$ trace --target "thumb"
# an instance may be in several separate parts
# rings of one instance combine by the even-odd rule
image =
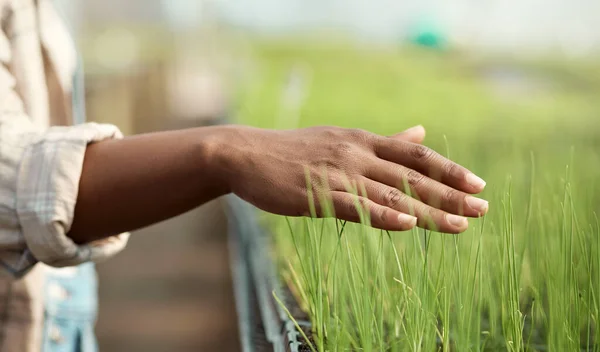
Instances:
[[[391,138],[413,143],[418,143],[418,144],[422,143],[425,137],[426,133],[425,128],[421,125],[417,125],[406,130],[402,132],[391,136]]]

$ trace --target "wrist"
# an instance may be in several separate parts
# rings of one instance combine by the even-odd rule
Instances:
[[[244,141],[247,137],[245,131],[251,129],[244,126],[228,125],[224,125],[198,129],[202,134],[198,139],[202,147],[200,148],[202,161],[199,165],[207,165],[203,172],[209,173],[217,188],[224,194],[231,193],[235,187],[235,181],[240,172],[240,165],[243,159],[243,147]]]

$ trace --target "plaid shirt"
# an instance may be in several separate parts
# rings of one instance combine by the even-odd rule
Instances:
[[[89,143],[122,136],[115,126],[90,123],[73,126],[72,105],[73,76],[77,66],[77,57],[69,35],[49,0],[0,0],[0,253],[0,351],[39,352],[42,348],[42,331],[44,316],[44,285],[49,266],[58,267],[74,266],[86,262],[104,259],[121,250],[126,244],[128,233],[85,245],[77,245],[66,235],[72,222],[84,154]]]

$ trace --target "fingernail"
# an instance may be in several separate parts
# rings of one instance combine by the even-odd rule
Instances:
[[[417,222],[417,218],[408,214],[400,213],[398,216],[398,221],[401,223],[406,224],[412,227],[413,226],[415,226]]]
[[[472,173],[468,173],[466,176],[466,179],[467,183],[473,186],[478,189],[482,189],[486,186],[486,182],[484,180]]]
[[[405,133],[410,132],[412,132],[424,130],[424,127],[422,125],[418,125],[407,129],[407,130],[404,131]]]
[[[457,227],[462,228],[468,226],[468,222],[466,218],[459,216],[451,214],[447,214],[446,217],[447,222],[451,225]]]
[[[487,213],[489,207],[489,203],[486,201],[482,199],[471,196],[466,196],[465,200],[468,206],[475,210],[479,212],[479,215],[483,215]]]

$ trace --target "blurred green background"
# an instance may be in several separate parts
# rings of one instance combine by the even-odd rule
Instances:
[[[568,163],[576,206],[585,220],[600,209],[599,192],[600,158],[600,65],[597,60],[600,37],[595,30],[597,7],[595,1],[543,3],[536,1],[490,1],[476,5],[464,0],[425,6],[412,2],[326,1],[318,4],[301,1],[202,1],[182,0],[90,1],[60,0],[73,27],[86,66],[87,110],[89,120],[117,124],[126,135],[176,128],[199,126],[227,121],[269,128],[290,128],[318,125],[335,125],[363,129],[382,134],[392,134],[419,123],[426,127],[426,144],[476,172],[489,182],[483,197],[498,200],[511,177],[516,211],[524,211],[529,193],[533,154],[538,204],[559,204]],[[224,211],[218,202],[143,231],[143,236],[134,236],[127,252],[99,267],[101,311],[97,330],[102,350],[154,351],[239,350],[225,235]],[[499,204],[491,202],[492,214],[500,210]],[[165,233],[174,235],[165,247]]]
[[[426,144],[471,169],[488,181],[487,192],[501,191],[508,176],[512,177],[517,193],[528,191],[532,154],[538,169],[536,176],[549,187],[560,180],[568,163],[574,170],[573,186],[587,196],[597,193],[600,164],[600,105],[595,103],[600,90],[600,65],[591,60],[571,61],[548,58],[524,59],[493,56],[481,57],[457,50],[440,51],[417,47],[390,48],[363,44],[319,43],[297,40],[257,42],[255,52],[261,76],[239,92],[238,118],[241,122],[261,127],[289,128],[325,124],[364,129],[387,136],[417,124],[425,125],[427,132]],[[591,211],[600,210],[595,204]]]

